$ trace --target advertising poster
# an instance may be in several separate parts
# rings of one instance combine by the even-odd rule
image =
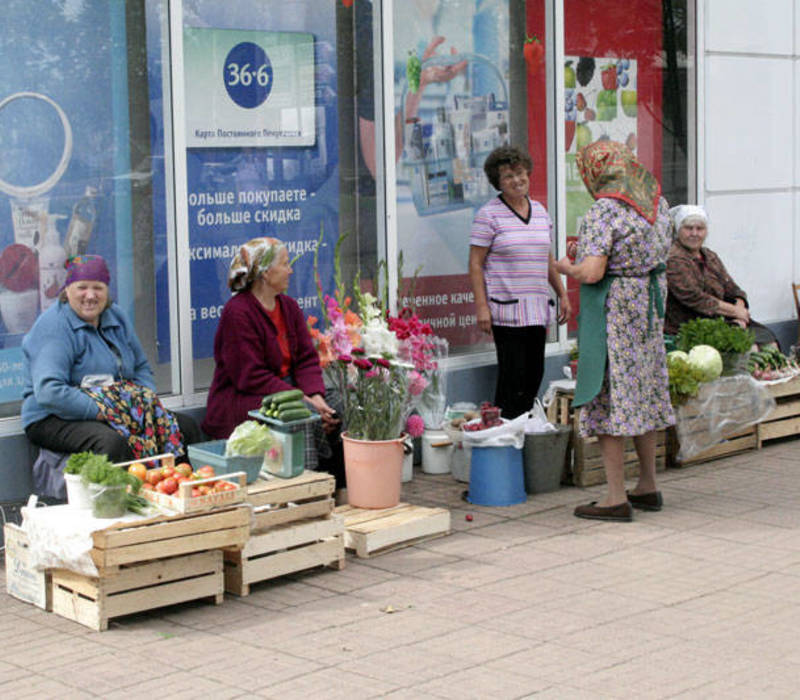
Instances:
[[[583,216],[592,203],[575,166],[575,155],[578,149],[597,139],[608,138],[627,144],[634,151],[641,162],[660,178],[662,167],[662,51],[663,43],[662,4],[660,0],[599,0],[589,3],[578,0],[564,0],[564,36],[565,142],[564,165],[566,169],[566,220],[563,224],[569,238],[576,235]],[[543,36],[545,28],[544,4],[537,0],[528,0],[526,32]],[[541,112],[530,112],[529,117],[529,137],[532,142],[544,141],[545,127]],[[567,328],[572,332],[577,329],[578,294],[579,284],[568,278],[568,290],[575,315]]]
[[[414,304],[421,318],[429,322],[436,333],[447,338],[452,347],[468,346],[479,340],[472,291],[467,268],[470,230],[476,210],[496,194],[483,173],[483,162],[490,151],[509,142],[508,47],[508,2],[477,0],[469,3],[428,0],[407,5],[395,3],[395,103],[404,123],[403,148],[399,155],[397,188],[398,238],[406,272],[420,270],[413,297],[400,299],[399,304]]]
[[[27,0],[8,0],[3,5],[3,23],[0,29],[0,44],[6,56],[15,56],[15,69],[0,76],[0,403],[20,400],[23,380],[21,341],[40,313],[55,303],[66,273],[63,267],[66,257],[83,252],[103,255],[111,270],[111,294],[133,319],[130,195],[131,170],[128,135],[127,64],[124,2],[119,0],[97,3],[32,3]]]
[[[285,241],[295,262],[288,292],[308,314],[319,308],[313,272],[314,252],[322,235],[319,264],[323,289],[332,289],[334,246],[339,234],[338,211],[339,190],[336,73],[335,4],[301,0],[290,2],[239,2],[233,8],[220,3],[191,0],[184,3],[186,55],[202,56],[202,68],[187,63],[184,76],[187,101],[187,130],[210,132],[208,136],[194,132],[187,143],[187,170],[193,353],[196,359],[213,357],[213,339],[222,307],[231,295],[227,285],[228,266],[241,244],[255,236],[272,236]],[[169,314],[159,314],[158,336],[160,361],[169,360]],[[158,80],[160,44],[156,26],[147,38],[152,80]],[[167,292],[166,265],[157,276],[157,287]]]

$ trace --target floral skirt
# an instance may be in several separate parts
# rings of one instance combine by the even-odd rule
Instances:
[[[122,380],[106,386],[83,389],[96,403],[106,423],[126,439],[136,459],[154,456],[167,452],[177,455],[184,453],[183,439],[175,418],[163,405],[155,392],[128,380]]]

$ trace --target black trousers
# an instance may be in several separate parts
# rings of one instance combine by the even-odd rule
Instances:
[[[107,455],[110,461],[115,463],[134,460],[134,456],[126,439],[106,423],[94,420],[84,421],[67,421],[51,415],[43,419],[33,423],[25,428],[26,435],[30,442],[40,447],[56,452],[69,454],[86,451]],[[190,416],[177,412],[173,412],[184,439],[184,445],[194,444],[203,440],[203,435],[196,422]],[[177,462],[188,461],[188,457],[184,455],[177,458]]]
[[[495,405],[500,406],[504,418],[512,419],[531,409],[543,376],[546,327],[540,326],[511,327],[492,325],[492,331],[497,354],[498,370],[495,398]]]

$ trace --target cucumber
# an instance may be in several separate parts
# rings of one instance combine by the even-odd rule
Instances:
[[[291,401],[303,400],[303,392],[299,389],[292,389],[279,392],[267,396],[262,400],[262,404],[280,404]]]
[[[294,409],[287,411],[283,411],[278,414],[278,420],[285,422],[289,422],[310,417],[312,415],[310,410],[306,408]]]
[[[281,412],[293,410],[298,409],[307,409],[308,407],[304,401],[290,401],[271,406],[273,409]]]

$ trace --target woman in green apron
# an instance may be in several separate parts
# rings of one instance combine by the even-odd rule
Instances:
[[[575,516],[601,520],[632,521],[634,508],[660,511],[663,499],[656,486],[655,469],[656,432],[675,422],[669,397],[663,333],[664,304],[667,290],[664,268],[671,241],[671,223],[659,183],[624,145],[611,141],[597,141],[578,152],[577,163],[583,181],[595,200],[581,223],[577,247],[558,262],[558,271],[581,282],[578,346],[580,355],[574,405],[582,407],[579,425],[581,437],[598,436],[609,491],[603,499],[575,508]],[[624,437],[633,437],[640,464],[639,482],[629,494],[624,485]]]

